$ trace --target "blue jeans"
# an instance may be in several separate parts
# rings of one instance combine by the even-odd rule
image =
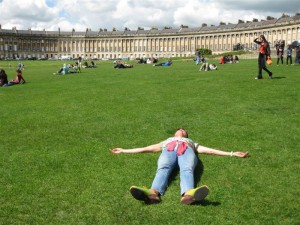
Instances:
[[[153,181],[151,188],[157,190],[162,196],[167,188],[169,177],[173,169],[178,165],[180,170],[180,178],[181,196],[187,191],[194,188],[194,170],[197,164],[198,160],[196,154],[192,148],[188,147],[183,155],[177,156],[176,151],[168,151],[167,148],[164,148],[158,160],[158,168],[156,172],[156,175]]]

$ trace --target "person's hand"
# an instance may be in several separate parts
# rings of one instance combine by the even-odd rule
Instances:
[[[231,155],[238,157],[245,158],[249,156],[249,153],[247,152],[233,152],[233,154]]]
[[[118,154],[123,152],[123,149],[121,148],[114,148],[110,151],[113,153]]]

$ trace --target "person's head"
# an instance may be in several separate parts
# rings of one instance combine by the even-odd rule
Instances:
[[[267,41],[264,35],[260,35],[260,39],[265,42],[267,42]]]
[[[0,72],[1,75],[6,75],[6,73],[4,69],[1,69]]]
[[[179,128],[175,131],[174,136],[175,137],[183,137],[188,138],[188,134],[186,130],[183,128]]]

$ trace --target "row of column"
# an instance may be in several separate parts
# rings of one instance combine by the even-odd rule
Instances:
[[[226,34],[222,35],[221,34],[217,35],[189,36],[180,37],[172,36],[174,37],[143,38],[139,39],[135,38],[129,39],[121,39],[110,38],[102,40],[90,40],[62,41],[60,43],[60,51],[63,52],[186,52],[195,51],[196,48],[206,48],[217,51],[228,50],[232,50],[233,45],[241,43],[251,49],[253,46],[253,39],[257,37],[261,34],[265,35],[271,45],[275,45],[278,40],[286,40],[286,42],[290,42],[294,40],[298,40],[300,37],[300,30],[299,27],[291,29],[289,34],[287,30],[271,31],[259,32]]]
[[[90,54],[113,53],[118,54],[137,53],[154,53],[158,52],[165,53],[188,53],[192,54],[197,48],[207,48],[213,51],[231,51],[234,45],[238,44],[242,44],[249,49],[253,49],[253,39],[261,34],[264,34],[273,47],[278,40],[285,40],[287,43],[296,40],[300,39],[300,27],[296,25],[295,27],[278,30],[273,30],[245,32],[237,32],[229,34],[212,34],[183,36],[157,37],[151,37],[138,38],[134,37],[104,38],[99,37],[86,39],[85,37],[75,39],[70,37],[62,38],[41,39],[19,38],[14,39],[10,37],[0,39],[0,51],[10,51],[15,52],[19,51],[24,52],[41,52],[65,55],[74,55],[78,56],[84,54]]]

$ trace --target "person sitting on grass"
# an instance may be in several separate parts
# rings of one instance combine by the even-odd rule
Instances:
[[[172,60],[169,60],[166,62],[155,64],[152,66],[171,66],[172,64]]]
[[[91,65],[90,68],[96,68],[96,65],[94,61],[91,61]]]
[[[78,64],[74,64],[76,65],[71,65],[70,68],[69,72],[72,73],[79,73]]]
[[[117,64],[113,67],[117,69],[129,68],[133,68],[133,65],[121,62],[122,61],[117,61],[114,63]]]
[[[137,64],[146,64],[147,62],[148,61],[144,58],[140,58],[137,62]]]
[[[89,66],[87,61],[84,62],[82,67],[84,68],[88,68]]]
[[[19,82],[17,78],[14,79],[10,81],[5,85],[3,86],[11,86],[19,84]]]
[[[123,153],[157,152],[162,151],[162,152],[158,160],[158,166],[154,180],[150,189],[142,187],[132,186],[130,187],[130,191],[133,197],[138,200],[143,201],[147,204],[158,203],[161,201],[160,196],[165,193],[168,183],[169,177],[173,169],[179,165],[180,173],[181,201],[182,204],[190,205],[194,203],[202,201],[208,195],[209,191],[208,187],[205,185],[195,188],[194,185],[194,173],[198,160],[196,153],[217,155],[222,156],[234,156],[244,158],[248,156],[248,152],[227,152],[202,146],[188,138],[188,134],[186,130],[182,128],[180,128],[175,131],[174,136],[169,138],[162,142],[145,147],[128,149],[118,148],[113,148],[111,151],[116,154]]]
[[[203,63],[199,70],[200,71],[204,71],[217,70],[217,66],[214,64],[210,64],[206,62],[207,63]]]
[[[239,63],[239,58],[236,54],[233,61],[235,63]]]
[[[3,86],[11,86],[17,84],[25,84],[26,81],[25,80],[23,76],[22,75],[22,71],[19,69],[16,70],[17,73],[15,79],[12,80],[2,85]],[[7,80],[7,77],[6,78]]]
[[[219,62],[221,64],[225,64],[225,57],[223,56],[221,56]]]
[[[1,69],[0,72],[0,86],[4,86],[8,84],[8,78],[6,73],[5,70]]]
[[[63,64],[63,68],[62,66],[59,71],[56,73],[52,73],[55,75],[65,75],[70,73],[70,66],[65,64]]]
[[[25,84],[26,82],[22,74],[22,71],[19,69],[17,69],[16,73],[17,71],[17,75],[15,80],[18,80],[18,83],[21,84]]]

